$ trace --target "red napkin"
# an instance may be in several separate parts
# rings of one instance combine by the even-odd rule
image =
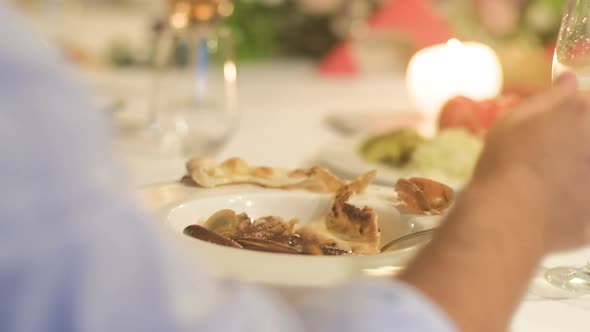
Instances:
[[[319,66],[320,73],[328,75],[353,75],[359,72],[358,64],[353,52],[351,52],[351,41],[346,41],[337,46],[320,61]]]

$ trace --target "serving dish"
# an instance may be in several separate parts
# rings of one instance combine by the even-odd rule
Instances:
[[[333,196],[329,194],[308,192],[299,190],[285,190],[267,189],[249,185],[234,185],[210,189],[194,188],[175,183],[170,183],[146,187],[141,192],[144,202],[156,212],[162,222],[173,230],[187,245],[187,255],[193,255],[196,262],[203,264],[217,276],[236,280],[256,282],[269,285],[292,287],[317,287],[332,286],[356,278],[368,275],[390,276],[404,267],[421,247],[420,243],[399,250],[371,256],[305,256],[270,253],[231,248],[189,238],[181,232],[186,226],[203,221],[210,215],[222,209],[232,209],[238,212],[245,212],[254,218],[270,215],[275,215],[287,218],[298,218],[302,224],[315,220],[325,214],[330,208]],[[381,242],[385,244],[395,238],[432,227],[435,217],[424,217],[416,218],[402,214],[392,205],[396,195],[391,187],[371,186],[362,194],[356,195],[350,203],[360,206],[371,206],[378,214],[382,238]]]

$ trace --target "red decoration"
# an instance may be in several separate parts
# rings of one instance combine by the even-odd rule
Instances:
[[[436,9],[431,0],[391,0],[382,6],[368,21],[369,27],[373,30],[387,29],[402,33],[408,36],[417,49],[444,42],[453,37],[450,25],[437,13]],[[322,60],[319,67],[321,72],[325,74],[354,74],[358,72],[358,65],[350,45],[351,41],[347,41],[337,47]]]
[[[333,75],[337,74],[344,75],[352,75],[358,73],[358,66],[357,61],[351,49],[351,42],[349,41],[338,46],[333,50],[320,62],[319,67],[321,73],[329,74]]]
[[[515,94],[508,94],[492,99],[477,101],[461,96],[456,97],[448,101],[443,107],[439,116],[439,129],[458,128],[465,129],[475,135],[485,136],[488,131],[494,124],[507,113],[516,108],[522,102],[522,97]]]

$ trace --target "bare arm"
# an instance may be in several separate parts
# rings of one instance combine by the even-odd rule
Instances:
[[[463,193],[434,240],[406,270],[401,279],[419,289],[442,307],[463,331],[505,331],[533,273],[543,255],[552,251],[572,248],[590,242],[590,238],[584,235],[590,227],[586,221],[590,219],[590,209],[583,198],[590,194],[590,151],[583,143],[590,139],[590,117],[588,97],[576,94],[576,79],[569,74],[561,78],[557,86],[525,103],[493,129],[488,139],[473,181]]]
[[[508,201],[508,197],[500,194],[508,190],[517,189],[504,182],[495,183],[475,183],[466,191],[436,238],[429,247],[425,249],[401,278],[419,289],[441,306],[463,331],[505,331],[529,279],[543,254],[542,239],[530,224],[536,217],[521,207],[531,203],[518,199],[518,195],[514,195],[516,200]]]

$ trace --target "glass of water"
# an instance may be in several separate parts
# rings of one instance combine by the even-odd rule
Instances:
[[[237,95],[237,69],[234,57],[233,39],[230,31],[217,21],[228,2],[208,0],[171,1],[169,19],[160,32],[155,49],[154,62],[155,78],[151,104],[153,116],[144,148],[161,155],[204,156],[213,156],[232,136],[237,130],[239,119]]]

